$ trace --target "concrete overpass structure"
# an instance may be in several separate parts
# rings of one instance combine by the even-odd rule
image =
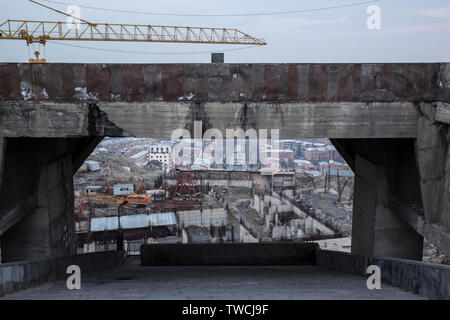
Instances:
[[[228,128],[279,129],[279,138],[330,138],[356,175],[353,217],[352,254],[421,260],[424,236],[443,252],[450,256],[450,169],[449,138],[450,110],[450,63],[429,63],[424,64],[182,64],[146,65],[96,64],[0,64],[0,233],[2,261],[6,262],[74,254],[75,250],[72,176],[104,136],[171,137],[173,130],[182,128],[194,133],[194,121],[202,121],[202,132],[215,127],[223,132]]]

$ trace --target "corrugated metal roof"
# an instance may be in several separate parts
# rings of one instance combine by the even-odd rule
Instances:
[[[98,218],[92,218],[91,221],[91,231],[95,232],[96,231],[100,231],[113,230],[118,229],[118,221],[117,217],[100,217]]]
[[[148,215],[148,217],[149,225],[154,226],[172,225],[176,225],[177,221],[176,216],[174,212],[165,212],[163,213],[156,213]]]
[[[147,215],[143,214],[120,216],[120,225],[122,229],[129,229],[146,228],[150,226],[155,226],[176,225],[177,221],[176,216],[174,212],[166,212],[162,213],[155,213]],[[100,217],[91,219],[91,232],[99,231],[114,230],[118,229],[118,217]]]
[[[149,226],[148,221],[147,215],[143,214],[138,214],[136,215],[121,216],[120,219],[120,224],[121,228],[126,229],[145,228]]]

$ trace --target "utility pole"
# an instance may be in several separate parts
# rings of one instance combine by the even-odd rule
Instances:
[[[117,210],[118,224],[118,231],[116,243],[116,250],[119,251],[123,251],[123,237],[121,228],[120,223],[120,209],[122,204],[118,206]]]

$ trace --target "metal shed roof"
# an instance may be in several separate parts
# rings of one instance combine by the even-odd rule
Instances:
[[[174,212],[165,212],[163,213],[153,213],[148,215],[142,214],[122,216],[120,218],[120,227],[123,229],[129,229],[146,228],[150,226],[155,226],[176,225],[178,221]],[[100,217],[91,219],[91,232],[99,231],[114,230],[118,229],[118,217]]]
[[[91,231],[100,231],[113,230],[118,229],[118,221],[117,217],[99,217],[97,218],[92,218],[91,221]]]
[[[148,215],[148,217],[149,225],[154,226],[172,225],[176,225],[177,221],[176,216],[174,212],[165,212],[163,213],[155,213]]]

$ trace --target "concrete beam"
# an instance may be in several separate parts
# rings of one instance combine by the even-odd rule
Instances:
[[[252,129],[269,129],[278,129],[280,138],[405,138],[416,137],[418,113],[415,105],[409,102],[373,103],[348,102],[344,103],[325,102],[321,103],[236,103],[214,102],[203,103],[185,102],[102,102],[97,105],[84,103],[30,102],[3,102],[2,107],[4,115],[0,121],[1,129],[0,134],[10,137],[24,136],[29,137],[72,137],[95,136],[125,136],[170,138],[175,129],[188,129],[193,137],[194,121],[201,121],[204,131],[211,128],[220,129],[224,136],[227,129],[242,128],[243,130]]]
[[[71,138],[91,136],[131,136],[128,133],[114,125],[108,118],[106,114],[100,110],[96,104],[86,103],[30,102],[0,102],[2,112],[2,116],[0,120],[0,136],[7,137],[31,137],[38,138],[42,137],[51,138]]]
[[[305,102],[336,101],[390,102],[395,101],[450,101],[449,66],[445,63],[419,63],[315,64],[147,64],[27,64],[5,63],[0,65],[0,100],[43,101],[181,101],[276,102],[301,101]]]

